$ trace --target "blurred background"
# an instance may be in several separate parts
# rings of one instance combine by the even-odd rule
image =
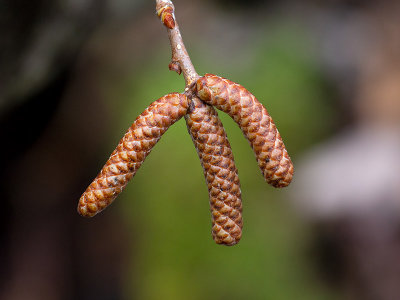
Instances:
[[[272,299],[328,299],[394,300],[400,298],[400,87],[400,9],[398,1],[333,0],[279,1],[236,0],[174,1],[184,41],[199,74],[212,73],[226,77],[245,86],[266,106],[278,127],[296,168],[292,186],[282,190],[273,189],[264,182],[251,149],[239,129],[229,117],[220,113],[232,146],[242,185],[244,229],[242,241],[235,247],[220,247],[212,241],[207,188],[196,152],[182,120],[168,130],[126,189],[106,211],[89,220],[78,216],[76,207],[79,197],[97,174],[128,127],[151,102],[168,93],[184,91],[183,77],[169,71],[170,49],[165,29],[155,15],[155,1],[135,0],[1,0],[0,5],[0,133],[2,161],[0,171],[0,299],[150,299]]]

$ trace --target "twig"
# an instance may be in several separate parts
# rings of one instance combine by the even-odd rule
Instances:
[[[178,73],[180,75],[182,71],[185,81],[186,87],[185,91],[188,91],[189,88],[199,77],[192,63],[182,39],[178,24],[175,18],[174,10],[174,6],[171,0],[156,0],[156,8],[157,14],[160,18],[163,24],[166,26],[170,42],[172,52],[172,56],[171,61],[169,65],[169,69]]]
[[[231,148],[223,126],[215,109],[196,96],[196,83],[200,78],[193,65],[184,45],[179,28],[175,18],[173,3],[169,0],[156,0],[156,5],[157,14],[167,29],[172,52],[172,58],[168,68],[179,74],[183,73],[186,84],[185,91],[188,101],[188,108],[185,117],[188,130],[199,156],[204,172],[205,178],[209,192],[210,207],[212,218],[212,233],[215,243],[230,246],[238,243],[242,234],[242,206],[240,184],[237,170]]]

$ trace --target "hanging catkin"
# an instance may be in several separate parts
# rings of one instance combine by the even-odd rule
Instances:
[[[203,169],[209,193],[210,207],[212,215],[212,233],[214,241],[219,244],[229,245],[234,245],[239,242],[241,237],[242,223],[242,217],[241,213],[242,209],[240,184],[237,170],[229,142],[222,124],[214,108],[206,104],[196,97],[193,97],[188,113],[185,116],[187,127],[199,156]]]
[[[227,79],[210,74],[200,77],[195,70],[183,42],[175,16],[172,0],[156,0],[156,13],[167,30],[172,52],[172,56],[169,69],[183,75],[185,80],[185,94],[171,93],[155,101],[138,117],[121,140],[99,174],[86,190],[79,200],[78,211],[82,216],[92,217],[110,205],[137,171],[147,156],[166,130],[184,115],[187,127],[200,159],[209,192],[210,209],[212,214],[212,235],[215,243],[229,246],[237,244],[241,240],[243,220],[240,183],[231,148],[222,124],[213,106],[229,114],[237,123],[250,143],[264,177],[268,183],[276,187],[285,187],[291,182],[293,174],[293,166],[277,128],[263,105],[248,91],[242,86]]]
[[[212,74],[207,74],[197,80],[196,88],[198,97],[210,105],[212,105],[230,115],[239,126],[251,145],[256,156],[257,161],[265,179],[268,183],[275,187],[285,187],[291,182],[293,174],[293,166],[280,135],[272,119],[263,105],[247,90],[244,87],[229,80]]]
[[[128,181],[132,178],[154,146],[159,140],[164,132],[173,124],[186,114],[188,106],[188,99],[185,95],[176,93],[171,93],[155,101],[139,116],[128,130],[98,175],[93,181],[80,198],[78,206],[78,212],[83,216],[92,217],[110,205],[126,185]]]

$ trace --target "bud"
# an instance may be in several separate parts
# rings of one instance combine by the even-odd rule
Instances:
[[[171,1],[163,1],[165,2],[160,2],[159,6],[158,3],[156,9],[158,17],[162,20],[161,21],[167,28],[172,29],[174,28],[176,24],[175,25],[174,9],[173,5]]]

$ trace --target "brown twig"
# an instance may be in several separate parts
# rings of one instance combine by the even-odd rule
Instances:
[[[170,42],[172,54],[171,62],[169,65],[169,69],[178,73],[180,75],[182,71],[184,77],[187,91],[189,88],[199,77],[192,63],[182,39],[178,24],[175,18],[175,12],[173,3],[169,0],[156,0],[156,8],[157,14],[160,18],[164,25],[166,26]]]

